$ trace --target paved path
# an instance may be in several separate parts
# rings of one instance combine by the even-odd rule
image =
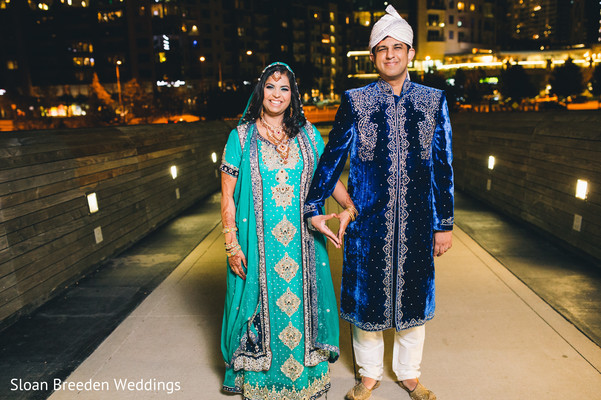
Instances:
[[[422,381],[443,400],[488,399],[535,399],[554,400],[599,398],[601,391],[601,349],[549,306],[461,230],[456,229],[452,251],[437,261],[437,316],[428,324]],[[74,385],[89,382],[106,383],[107,390],[71,390],[67,387],[54,393],[49,399],[224,399],[233,397],[219,392],[223,369],[219,343],[225,281],[223,238],[217,226],[145,300],[71,375],[66,382]],[[332,387],[328,399],[341,399],[354,381],[348,323],[341,322],[341,359],[331,366]],[[391,369],[387,366],[385,382],[374,394],[373,400],[407,398],[393,382]],[[339,285],[341,260],[340,252],[330,248],[335,287]],[[117,389],[116,382],[132,381],[132,389]]]

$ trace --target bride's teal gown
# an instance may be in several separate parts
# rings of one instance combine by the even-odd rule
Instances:
[[[326,392],[330,386],[328,361],[334,361],[338,356],[338,313],[323,236],[308,229],[302,220],[302,208],[315,166],[324,146],[318,131],[308,123],[295,138],[290,140],[288,158],[284,161],[273,144],[261,137],[253,124],[245,124],[232,131],[224,152],[221,170],[238,178],[234,199],[236,203],[236,223],[239,229],[239,240],[248,262],[246,282],[229,271],[222,339],[222,351],[227,365],[223,390],[242,393],[247,399],[314,399]]]

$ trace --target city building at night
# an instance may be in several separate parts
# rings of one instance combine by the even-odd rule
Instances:
[[[95,0],[83,1],[61,0],[30,0],[23,2],[0,0],[0,86],[6,97],[62,98],[59,116],[79,115],[84,109],[79,104],[77,113],[70,112],[68,102],[84,102],[94,78],[115,98],[124,90],[125,83],[133,79],[148,93],[172,92],[187,98],[185,102],[192,112],[198,101],[205,102],[212,91],[235,91],[245,85],[249,87],[265,65],[278,59],[291,64],[300,81],[305,99],[331,97],[342,90],[345,77],[351,18],[352,4],[346,1],[291,1],[286,8],[275,0]],[[2,118],[10,117],[11,112],[6,104],[0,103]],[[41,115],[51,112],[44,108]]]
[[[85,102],[94,78],[115,99],[133,79],[146,93],[158,95],[182,97],[187,112],[199,112],[214,92],[248,91],[264,66],[277,59],[289,63],[297,74],[304,100],[335,98],[343,89],[363,84],[377,76],[366,49],[371,27],[384,13],[385,5],[392,4],[413,27],[416,56],[409,69],[419,72],[479,67],[493,69],[513,63],[521,63],[529,68],[551,68],[571,57],[583,66],[596,64],[600,58],[597,46],[601,41],[601,5],[595,0],[560,1],[556,0],[474,0],[380,1],[368,0],[288,1],[286,7],[274,0],[0,0],[0,99],[14,99],[0,101],[0,119],[41,109],[43,115],[71,116],[85,113]],[[18,99],[38,99],[24,111],[16,105]]]

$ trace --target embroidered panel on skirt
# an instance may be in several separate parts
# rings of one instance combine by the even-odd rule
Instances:
[[[300,272],[303,264],[301,240],[301,217],[300,190],[304,160],[299,150],[298,139],[291,140],[288,161],[284,163],[272,144],[259,137],[258,141],[263,206],[262,221],[269,315],[271,352],[273,356],[270,368],[266,371],[237,371],[236,385],[246,399],[260,400],[271,399],[315,399],[329,389],[330,381],[327,362],[323,362],[313,366],[305,366],[305,322],[303,298],[303,276]]]

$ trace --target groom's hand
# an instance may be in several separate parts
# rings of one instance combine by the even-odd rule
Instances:
[[[334,213],[326,215],[318,215],[314,216],[309,219],[309,223],[317,230],[323,234],[333,243],[336,248],[340,248],[340,242],[339,238],[335,235],[327,225],[326,221],[338,216]]]

